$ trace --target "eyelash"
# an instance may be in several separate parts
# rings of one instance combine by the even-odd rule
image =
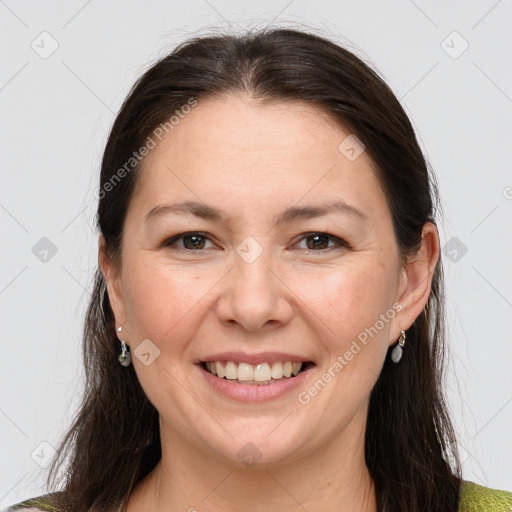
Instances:
[[[206,233],[198,231],[193,231],[191,232],[181,233],[165,240],[161,245],[162,247],[169,248],[176,248],[175,244],[178,240],[193,236],[197,236],[211,241]],[[338,244],[338,248],[343,247],[350,248],[350,245],[346,242],[338,237],[322,232],[306,232],[297,243],[310,237],[316,235],[324,236]],[[318,250],[312,249],[303,249],[310,252],[322,252],[332,250],[332,246],[327,248]],[[202,252],[208,249],[198,249],[198,250],[182,248],[177,248],[186,252]]]

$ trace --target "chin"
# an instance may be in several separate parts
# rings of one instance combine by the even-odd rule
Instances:
[[[211,444],[205,440],[216,454],[228,464],[241,469],[264,469],[288,464],[301,457],[301,453],[298,449],[304,442],[301,435],[293,435],[289,428],[280,432],[274,431],[268,430],[265,424],[265,429],[252,429],[231,430],[233,439],[227,434],[223,437],[225,441],[219,444],[218,439],[211,439]],[[280,423],[275,421],[274,426]]]

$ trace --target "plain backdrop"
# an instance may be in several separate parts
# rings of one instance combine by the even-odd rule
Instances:
[[[439,223],[445,268],[450,355],[448,381],[449,401],[462,446],[465,478],[485,485],[512,490],[512,141],[512,0],[447,1],[395,0],[391,1],[265,0],[116,1],[80,0],[55,2],[0,0],[0,45],[2,52],[0,75],[1,171],[0,192],[1,259],[0,274],[0,319],[2,331],[0,366],[0,508],[40,493],[46,463],[77,408],[81,387],[81,329],[93,272],[97,264],[97,234],[94,228],[95,196],[101,156],[110,126],[131,85],[148,66],[185,38],[217,29],[237,31],[266,26],[307,27],[348,47],[380,72],[409,114],[423,149],[438,178],[445,216]]]

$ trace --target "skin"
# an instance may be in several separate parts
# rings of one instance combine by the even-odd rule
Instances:
[[[128,512],[173,510],[194,511],[377,511],[375,490],[364,460],[364,438],[369,396],[383,365],[389,346],[395,344],[402,328],[406,332],[426,305],[439,252],[438,230],[432,223],[425,223],[421,251],[405,265],[400,257],[388,206],[366,151],[352,162],[337,148],[350,132],[316,107],[300,101],[262,105],[245,95],[202,100],[147,156],[125,220],[121,268],[110,264],[99,236],[99,261],[116,319],[132,352],[147,338],[161,353],[147,366],[136,357],[131,357],[142,387],[160,414],[162,461],[133,491],[128,501]],[[300,389],[263,403],[239,403],[215,393],[198,373],[194,361],[224,349],[249,352],[282,351],[303,356],[317,364]],[[362,331],[373,324],[397,302],[403,307],[308,404],[298,403],[297,392],[306,390],[343,354]],[[327,200],[342,200],[365,213],[367,220],[337,211],[314,219],[298,219],[278,226],[272,219],[289,206],[321,203]],[[198,201],[225,210],[230,220],[220,222],[169,213],[145,224],[144,215],[156,205],[187,200]],[[263,252],[251,264],[238,255],[235,248],[248,236],[255,238]],[[172,247],[161,246],[167,238],[188,231],[206,232],[197,249],[183,238]],[[261,452],[261,458],[251,468],[239,460],[236,453],[249,441]],[[327,233],[348,242],[347,247],[325,238],[318,249],[304,233]]]

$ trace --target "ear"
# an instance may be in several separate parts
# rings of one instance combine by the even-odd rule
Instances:
[[[98,241],[98,263],[102,274],[106,282],[110,305],[114,314],[116,326],[125,324],[126,316],[125,307],[121,284],[121,272],[111,260],[107,254],[105,240],[103,234],[100,234]]]
[[[396,319],[398,325],[394,326],[393,332],[390,332],[391,337],[390,344],[395,343],[400,334],[400,329],[407,330],[421,313],[428,301],[431,290],[431,285],[435,269],[438,262],[440,253],[439,244],[439,239],[437,227],[431,222],[426,222],[423,227],[422,232],[422,243],[417,255],[408,260],[402,270],[397,296],[397,301],[402,305],[402,309]]]

